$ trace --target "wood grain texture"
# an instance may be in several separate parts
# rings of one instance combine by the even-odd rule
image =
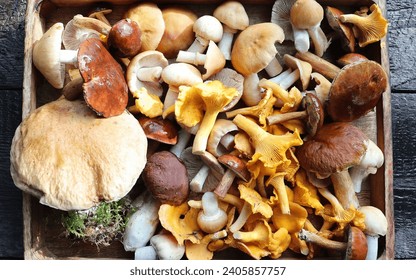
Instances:
[[[389,20],[389,30],[388,34],[391,78],[391,83],[392,91],[411,91],[416,89],[416,73],[414,70],[416,66],[416,0],[401,0],[399,1],[387,1],[387,16]]]

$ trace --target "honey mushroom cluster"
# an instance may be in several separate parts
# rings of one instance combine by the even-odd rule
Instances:
[[[154,3],[140,3],[127,9],[122,18],[112,24],[107,19],[76,15],[67,24],[55,23],[33,46],[33,63],[53,87],[62,90],[63,96],[69,100],[83,99],[98,117],[110,118],[128,110],[136,116],[148,139],[147,161],[142,173],[144,188],[134,203],[138,210],[130,218],[124,234],[123,244],[126,251],[134,251],[137,259],[213,259],[216,252],[234,247],[255,259],[268,258],[277,259],[288,251],[309,259],[322,256],[351,259],[377,259],[377,238],[386,234],[387,223],[382,211],[372,206],[360,205],[357,194],[368,175],[376,173],[384,162],[383,151],[352,123],[373,110],[387,87],[387,76],[381,65],[359,54],[367,45],[377,42],[386,35],[387,21],[376,4],[362,8],[354,13],[345,13],[336,7],[324,6],[313,0],[275,0],[270,22],[252,23],[243,5],[236,1],[227,1],[217,6],[210,15],[199,16],[190,9],[169,7],[161,9]],[[339,52],[346,54],[335,63],[324,58],[327,48],[338,43]],[[276,44],[291,43],[296,51],[292,53],[277,53]],[[324,33],[323,21],[327,22],[331,32]],[[129,103],[130,93],[134,104]]]

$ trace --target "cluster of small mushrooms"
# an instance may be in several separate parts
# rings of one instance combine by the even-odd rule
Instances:
[[[135,259],[212,259],[215,253],[230,248],[240,250],[254,259],[269,258],[276,259],[289,252],[309,259],[327,257],[354,259],[377,259],[377,238],[386,234],[387,222],[383,212],[373,206],[361,205],[357,197],[363,181],[384,164],[383,152],[353,122],[373,110],[387,86],[387,75],[380,65],[360,54],[367,45],[377,42],[386,35],[387,22],[376,3],[352,12],[329,6],[323,6],[315,0],[275,0],[269,22],[252,23],[243,5],[236,1],[227,1],[218,5],[211,14],[199,15],[184,6],[159,8],[155,3],[138,3],[126,9],[122,19],[110,24],[111,11],[102,11],[92,16],[77,14],[65,25],[59,22],[52,25],[33,46],[33,63],[52,86],[61,90],[67,100],[83,99],[99,118],[112,118],[127,110],[137,118],[148,140],[147,161],[140,177],[145,189],[134,201],[137,210],[129,220],[123,240],[125,251],[135,251]],[[345,55],[332,61],[324,58],[328,47],[333,47]],[[289,45],[293,53],[278,53],[277,46]]]

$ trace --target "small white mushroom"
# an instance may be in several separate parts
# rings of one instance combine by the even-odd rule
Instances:
[[[167,231],[163,231],[163,232],[153,236],[150,240],[150,244],[155,250],[157,255],[160,260],[180,260],[183,256],[185,252],[185,246],[178,243],[175,237],[171,233]]]
[[[358,210],[365,215],[365,228],[364,232],[366,236],[368,248],[366,260],[376,260],[378,253],[378,237],[387,235],[388,224],[387,220],[385,216],[381,210],[373,206],[361,206]]]
[[[209,233],[213,233],[218,231],[222,229],[226,225],[228,218],[226,212],[220,208],[219,209],[218,200],[216,196],[213,192],[206,192],[202,197],[202,209],[199,213],[197,218],[197,222],[200,227],[204,232]]]
[[[213,16],[209,15],[205,15],[200,17],[194,22],[193,29],[196,37],[194,41],[187,51],[192,52],[204,53],[208,46],[210,39],[216,43],[220,41],[223,35],[223,28],[221,23],[218,19]]]

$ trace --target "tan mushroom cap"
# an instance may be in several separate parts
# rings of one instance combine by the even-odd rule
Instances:
[[[172,63],[163,69],[162,74],[162,80],[169,85],[169,87],[174,89],[178,91],[179,86],[184,85],[191,86],[198,83],[202,82],[202,77],[200,72],[195,66],[185,63]]]
[[[257,73],[266,67],[275,56],[277,52],[275,45],[276,42],[281,43],[284,41],[284,34],[282,28],[276,24],[268,22],[264,23],[260,23],[249,26],[239,34],[232,48],[231,59],[232,64],[235,69],[244,76],[247,76],[254,73]]]
[[[78,53],[78,64],[81,75],[84,80],[83,88],[84,94],[84,98],[87,103],[99,116],[110,117],[122,114],[125,110],[128,100],[128,87],[124,77],[124,73],[121,67],[108,51],[102,42],[98,39],[94,38],[90,38],[81,43]]]
[[[324,124],[313,137],[297,148],[296,155],[300,164],[305,170],[322,175],[327,176],[334,173],[342,171],[354,165],[358,165],[366,150],[366,146],[365,142],[368,138],[360,129],[349,123],[345,122],[334,122],[332,123]]]
[[[123,18],[129,18],[135,21],[139,24],[140,29],[142,33],[141,39],[142,43],[141,51],[151,50],[155,50],[159,44],[164,33],[165,28],[165,24],[162,12],[159,7],[155,3],[141,3],[127,10]]]
[[[189,9],[181,8],[176,8],[173,7],[169,8],[162,9],[162,13],[165,24],[165,30],[160,42],[156,49],[164,54],[166,58],[174,58],[178,54],[179,50],[185,50],[191,45],[195,38],[195,35],[193,31],[193,25],[197,18],[197,15]]]
[[[214,11],[212,15],[229,28],[236,30],[243,30],[249,26],[249,19],[246,11],[244,7],[240,2],[236,1],[227,1],[219,5]]]
[[[324,17],[324,12],[323,8],[319,3],[314,0],[297,0],[291,8],[290,15],[290,20],[293,25],[294,26],[299,29],[308,29],[312,27],[320,24]]]
[[[215,43],[216,42],[210,41],[208,47],[206,55],[206,59],[204,65],[206,72],[202,75],[202,79],[204,80],[217,73],[223,69],[226,63],[225,57],[221,51]]]
[[[283,58],[286,65],[293,70],[297,69],[299,70],[300,78],[302,85],[302,90],[306,90],[309,84],[311,78],[312,68],[311,64],[305,61],[303,61],[289,54],[284,54]]]
[[[352,121],[364,115],[374,108],[387,87],[387,74],[380,64],[374,61],[369,60],[365,61],[361,61],[346,65],[334,79],[331,86],[327,106],[327,110],[332,119],[336,121]]]
[[[70,101],[63,98],[46,104],[38,108],[25,119],[16,130],[11,149],[11,171],[12,177],[17,187],[39,198],[41,203],[62,210],[72,210],[87,209],[102,201],[115,201],[125,196],[135,184],[145,165],[146,161],[147,139],[137,120],[129,113],[125,111],[120,115],[110,118],[98,118],[94,112],[90,110],[83,100]]]
[[[34,43],[33,48],[33,62],[35,66],[42,74],[49,83],[54,87],[59,89],[63,88],[64,84],[65,76],[65,65],[60,62],[59,57],[59,53],[61,49],[62,37],[64,29],[64,25],[58,22],[53,25],[43,34],[41,38]]]

